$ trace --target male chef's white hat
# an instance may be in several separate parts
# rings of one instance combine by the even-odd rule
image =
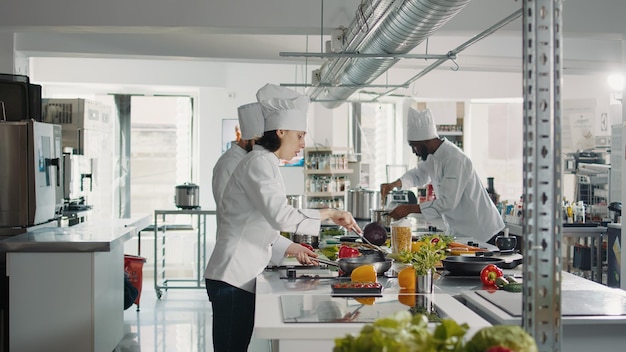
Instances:
[[[439,137],[437,133],[435,124],[430,110],[429,109],[418,111],[413,108],[409,108],[408,115],[407,141],[423,141],[437,138]]]
[[[308,96],[302,95],[290,89],[280,86],[272,84],[267,84],[259,89],[256,95],[258,101],[261,105],[262,110],[265,120],[264,127],[264,131],[269,131],[281,129],[300,131],[306,131],[307,127],[307,112],[310,100]]]
[[[261,105],[258,103],[250,103],[238,107],[238,117],[241,134],[241,139],[245,140],[249,140],[263,136],[264,128],[264,118],[262,112]]]

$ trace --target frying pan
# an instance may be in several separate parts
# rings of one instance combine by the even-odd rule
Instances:
[[[370,264],[374,265],[374,267],[378,275],[382,275],[391,268],[394,259],[388,258],[381,261],[375,258],[370,258],[362,256],[359,257],[345,258],[341,258],[336,261],[332,261],[319,258],[313,258],[318,262],[339,267],[339,269],[347,275],[351,274],[353,270],[362,265]]]
[[[486,257],[458,256],[449,256],[442,260],[443,267],[453,275],[466,276],[479,276],[482,269],[489,264],[494,264],[500,266],[506,262],[502,258]]]

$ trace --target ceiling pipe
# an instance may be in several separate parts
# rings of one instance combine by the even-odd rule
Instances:
[[[319,85],[306,90],[313,101],[319,101],[327,108],[336,108],[349,98],[359,87],[370,83],[399,61],[399,58],[374,58],[372,54],[406,54],[416,47],[452,18],[468,4],[470,0],[364,0],[359,7],[355,18],[344,32],[344,52],[371,55],[367,57],[340,57],[325,62],[319,70]]]

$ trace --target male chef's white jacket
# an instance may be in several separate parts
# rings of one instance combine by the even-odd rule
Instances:
[[[505,226],[501,216],[487,193],[473,167],[471,161],[456,145],[445,139],[439,148],[424,161],[419,163],[416,168],[410,170],[401,177],[402,188],[422,187],[431,182],[437,199],[420,203],[420,209],[426,220],[431,223],[439,223],[444,222],[448,227],[447,231],[449,235],[464,237],[471,237],[476,240],[486,242],[503,229]]]
[[[215,202],[217,208],[220,209],[220,203],[224,190],[229,179],[234,170],[239,163],[246,155],[247,151],[236,143],[232,143],[230,148],[220,157],[213,168],[212,189]]]
[[[221,203],[222,210],[215,247],[205,270],[205,278],[222,281],[250,292],[255,292],[255,278],[262,273],[272,257],[272,251],[284,255],[286,248],[294,242],[280,235],[280,231],[309,235],[318,235],[321,223],[319,210],[307,209],[297,209],[287,204],[286,192],[279,168],[279,159],[275,154],[256,144],[253,150],[245,156],[235,169],[226,186],[229,192],[224,192]]]

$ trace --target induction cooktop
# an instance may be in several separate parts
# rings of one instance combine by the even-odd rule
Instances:
[[[330,295],[284,295],[280,296],[282,314],[284,323],[370,323],[379,318],[389,316],[400,311],[408,311],[414,314],[420,313],[426,315],[432,323],[444,317],[437,306],[436,300],[432,295],[410,294],[393,294],[380,297],[334,297]]]

